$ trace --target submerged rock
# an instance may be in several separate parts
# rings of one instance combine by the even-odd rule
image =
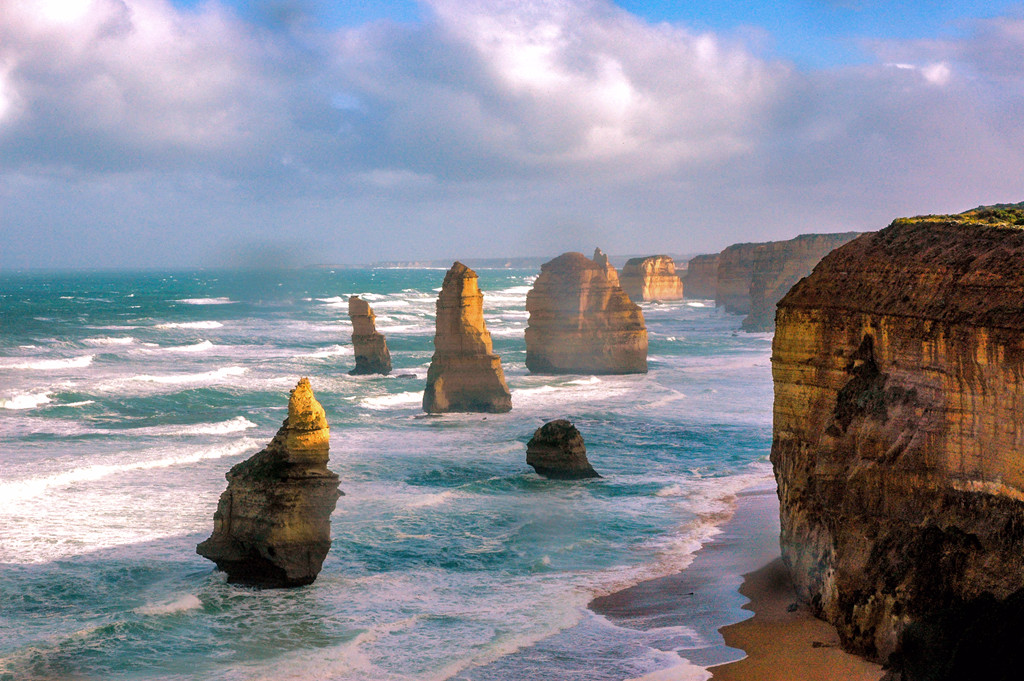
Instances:
[[[353,333],[352,337],[356,364],[355,368],[350,371],[349,375],[389,374],[392,368],[390,355],[385,337],[375,329],[375,315],[367,302],[354,295],[349,298],[348,305],[348,311],[353,327]]]
[[[457,261],[447,272],[436,305],[436,331],[434,340],[435,350],[429,369],[423,399],[423,410],[429,413],[458,412],[508,412],[511,408],[511,395],[506,383],[499,356],[493,352],[492,340],[484,321],[482,304],[483,298],[478,286],[477,273]]]
[[[631,259],[627,261],[619,278],[622,287],[634,302],[683,300],[683,282],[677,274],[673,259],[666,255],[651,256]]]
[[[832,252],[779,302],[772,361],[775,393],[772,461],[780,492],[783,555],[799,593],[817,615],[836,625],[844,648],[892,666],[894,679],[1018,679],[1023,661],[1020,623],[1024,621],[1024,420],[1024,228],[1024,210],[983,209],[962,215],[899,219],[880,232],[862,236]]]
[[[530,316],[525,335],[527,351],[526,364],[531,372],[556,374],[564,373],[617,374],[646,373],[648,340],[642,311],[626,294],[609,272],[610,265],[593,261],[578,253],[570,251],[544,264],[527,297],[526,306]]]
[[[719,253],[696,256],[689,260],[684,280],[685,298],[690,299],[714,299],[716,295],[717,275],[719,260]]]
[[[569,420],[559,419],[545,424],[536,431],[527,445],[527,464],[533,467],[539,475],[554,479],[579,479],[601,477],[593,468],[587,459],[584,440],[576,427]]]
[[[341,493],[338,488],[338,476],[327,468],[329,453],[329,430],[324,411],[313,395],[308,379],[303,378],[291,393],[287,419],[265,449],[231,468],[226,475],[228,486],[221,496],[215,513],[213,534],[197,546],[197,553],[215,562],[219,569],[227,573],[229,582],[268,587],[290,587],[313,583],[330,548],[330,516]]]

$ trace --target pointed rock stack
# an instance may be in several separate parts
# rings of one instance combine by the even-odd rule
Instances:
[[[593,260],[598,266],[604,268],[607,274],[607,279],[617,285],[620,284],[618,272],[615,267],[611,264],[607,255],[598,247],[594,251]]]
[[[601,477],[593,468],[587,459],[585,443],[578,429],[568,420],[560,419],[547,423],[537,430],[527,445],[527,464],[533,467],[539,475],[554,479],[580,479]]]
[[[197,553],[215,562],[218,568],[228,574],[228,581],[266,587],[290,587],[313,583],[330,548],[330,516],[341,493],[338,489],[338,476],[327,468],[329,452],[329,430],[324,411],[313,395],[308,379],[303,378],[291,393],[287,419],[266,448],[233,468],[226,475],[228,486],[221,496],[214,517],[214,530],[212,536],[197,546]]]
[[[629,259],[623,268],[620,278],[622,287],[634,302],[683,300],[683,282],[676,273],[675,262],[666,254],[646,257]]]
[[[349,372],[350,375],[387,374],[392,370],[391,360],[385,337],[375,330],[375,316],[369,304],[357,296],[350,296],[348,303],[348,311],[353,327],[353,333],[352,337],[356,364],[355,368]]]
[[[608,262],[596,262],[579,253],[571,252],[564,254],[545,264],[527,297],[526,306],[530,316],[525,334],[527,350],[526,363],[531,372],[552,374],[571,373],[608,374],[646,373],[648,340],[642,311],[610,275]]]
[[[436,305],[435,351],[428,372],[422,407],[427,413],[461,412],[478,412],[499,413],[511,410],[511,398],[498,355],[494,354],[491,337],[484,322],[482,307],[483,296],[479,289],[477,273],[456,261],[446,275]]]

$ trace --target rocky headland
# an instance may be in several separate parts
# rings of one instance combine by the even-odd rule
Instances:
[[[772,457],[781,502],[781,550],[799,593],[817,615],[835,625],[844,648],[891,666],[890,678],[905,681],[978,678],[1017,679],[1024,657],[1020,644],[1024,620],[1024,362],[1024,212],[1021,206],[897,220],[885,229],[859,237],[825,257],[811,275],[797,283],[779,303],[772,358],[775,393]]]
[[[350,375],[389,374],[392,368],[390,353],[388,349],[385,337],[376,330],[375,323],[376,318],[370,305],[364,300],[354,295],[349,298],[348,305],[348,312],[353,328],[352,338],[356,365],[349,373]]]
[[[716,253],[695,256],[689,260],[684,278],[683,277],[685,295],[686,299],[715,299],[716,294],[718,270],[720,254]]]
[[[741,243],[729,246],[720,253],[716,277],[715,301],[717,307],[724,307],[725,311],[732,314],[747,315],[750,310],[750,287],[757,250],[763,243]]]
[[[526,363],[530,372],[551,374],[572,373],[609,374],[645,373],[647,369],[647,332],[641,308],[629,299],[616,278],[612,279],[609,273],[610,265],[593,261],[580,253],[570,252],[561,255],[545,264],[527,296],[526,304],[529,320],[525,335],[527,352]]]
[[[742,328],[747,331],[770,331],[774,329],[776,304],[798,280],[808,275],[823,257],[836,248],[859,236],[858,232],[823,234],[805,234],[789,240],[768,242],[755,248],[749,288],[749,311],[742,323]]]
[[[266,587],[291,587],[313,583],[330,548],[330,517],[341,494],[338,488],[338,476],[327,468],[329,453],[329,429],[323,409],[314,396],[308,380],[303,377],[291,394],[288,405],[288,418],[265,449],[231,468],[226,475],[228,486],[221,496],[215,513],[213,534],[197,546],[197,553],[215,562],[218,568],[227,573],[229,582]]]
[[[656,301],[670,301],[683,299],[683,282],[677,274],[673,259],[666,255],[651,256],[631,259],[627,261],[619,277],[620,284],[633,302]]]
[[[436,331],[434,341],[435,349],[428,372],[423,399],[423,410],[429,413],[460,412],[481,412],[496,413],[507,412],[512,408],[510,392],[505,380],[499,356],[493,352],[492,339],[486,327],[483,315],[483,296],[479,288],[477,272],[456,261],[446,274],[436,305]]]
[[[533,467],[539,475],[553,479],[580,479],[601,477],[593,468],[587,459],[585,443],[578,429],[569,420],[559,419],[547,423],[537,429],[527,445],[527,464]]]

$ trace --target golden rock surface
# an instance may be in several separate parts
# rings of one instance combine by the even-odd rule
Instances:
[[[845,648],[881,662],[900,661],[905,637],[923,629],[953,637],[982,623],[950,625],[952,614],[990,600],[993,605],[1024,588],[1024,346],[1024,212],[1016,225],[984,213],[899,219],[880,232],[864,235],[832,252],[779,302],[772,361],[775,390],[772,462],[780,489],[783,556],[800,594],[818,615],[836,626]],[[939,649],[925,651],[939,659]]]
[[[483,296],[479,288],[477,274],[462,263],[456,261],[446,274],[436,306],[435,350],[428,372],[423,401],[423,409],[429,413],[460,412],[508,412],[511,408],[511,395],[505,380],[499,357],[493,351],[492,341],[483,317]]]
[[[634,258],[627,261],[619,277],[621,285],[631,300],[637,303],[647,301],[666,301],[683,300],[684,286],[676,271],[674,260],[665,254],[640,258]]]
[[[719,253],[694,256],[696,257],[690,259],[683,279],[686,298],[695,300],[714,299],[716,294],[717,276],[719,261]]]
[[[526,306],[530,316],[526,331],[527,367],[534,373],[574,373],[607,374],[646,373],[648,340],[642,311],[609,274],[609,265],[605,262],[596,262],[579,253],[570,251],[544,264],[527,297]]]
[[[308,379],[302,378],[291,394],[288,406],[288,418],[265,449],[233,467],[226,475],[228,486],[221,496],[215,513],[213,534],[197,546],[197,553],[215,562],[228,576],[229,581],[267,587],[285,587],[309,584],[315,580],[330,547],[330,516],[341,493],[338,489],[338,476],[327,469],[329,454],[329,429],[324,410],[314,396]]]
[[[349,373],[350,375],[389,374],[392,368],[390,353],[384,336],[376,330],[375,323],[376,318],[370,305],[364,300],[356,296],[350,296],[348,303],[348,313],[353,326],[352,338],[356,365]]]

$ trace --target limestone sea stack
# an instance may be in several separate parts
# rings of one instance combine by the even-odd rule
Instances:
[[[536,431],[527,445],[527,464],[533,467],[539,475],[554,479],[580,479],[601,477],[593,468],[587,459],[585,443],[578,429],[568,420],[560,419],[546,423]]]
[[[580,253],[570,252],[561,255],[545,264],[527,296],[526,307],[530,317],[525,333],[527,353],[525,362],[532,373],[558,374],[571,373],[604,374],[646,373],[648,340],[642,311],[609,274],[607,266],[589,259]]]
[[[633,302],[683,300],[684,286],[676,271],[674,260],[666,255],[651,256],[631,259],[627,261],[619,277],[621,285]]]
[[[608,279],[616,284],[620,284],[618,273],[616,269],[611,263],[607,255],[598,247],[594,251],[593,260],[597,265],[605,269]]]
[[[808,275],[823,257],[836,248],[859,236],[859,232],[824,234],[807,234],[785,241],[775,241],[762,244],[755,250],[749,290],[749,313],[741,324],[745,331],[770,331],[774,329],[776,304],[798,280]]]
[[[291,393],[287,419],[265,449],[231,468],[226,475],[228,486],[221,496],[215,513],[213,534],[197,546],[197,553],[211,560],[228,575],[228,581],[265,587],[290,587],[313,583],[330,548],[330,516],[341,493],[338,488],[338,476],[327,468],[329,452],[329,430],[324,411],[313,395],[308,379],[303,378]]]
[[[780,492],[783,556],[801,596],[819,616],[836,625],[844,648],[893,666],[893,679],[1019,678],[1024,656],[1024,438],[1024,209],[981,209],[960,215],[898,219],[882,231],[861,236],[825,257],[810,276],[797,283],[779,303],[772,358],[775,392],[772,461]]]
[[[694,256],[689,260],[685,276],[683,280],[686,299],[714,299],[716,294],[717,276],[719,261],[719,253]]]
[[[446,274],[436,305],[436,331],[434,341],[435,351],[428,371],[426,387],[423,398],[423,409],[429,413],[460,412],[478,412],[499,413],[511,410],[511,395],[506,383],[499,356],[493,352],[492,338],[486,328],[483,313],[483,296],[479,288],[477,273],[460,262],[455,262]]]
[[[725,311],[732,314],[747,315],[750,310],[750,288],[757,249],[763,244],[757,243],[741,243],[729,246],[720,253],[716,276],[716,290],[715,295],[716,307],[724,307]]]
[[[353,343],[356,365],[349,373],[350,375],[389,374],[392,368],[390,355],[385,337],[375,329],[375,316],[369,304],[356,295],[349,297],[348,306],[348,311],[353,327],[352,339]]]

